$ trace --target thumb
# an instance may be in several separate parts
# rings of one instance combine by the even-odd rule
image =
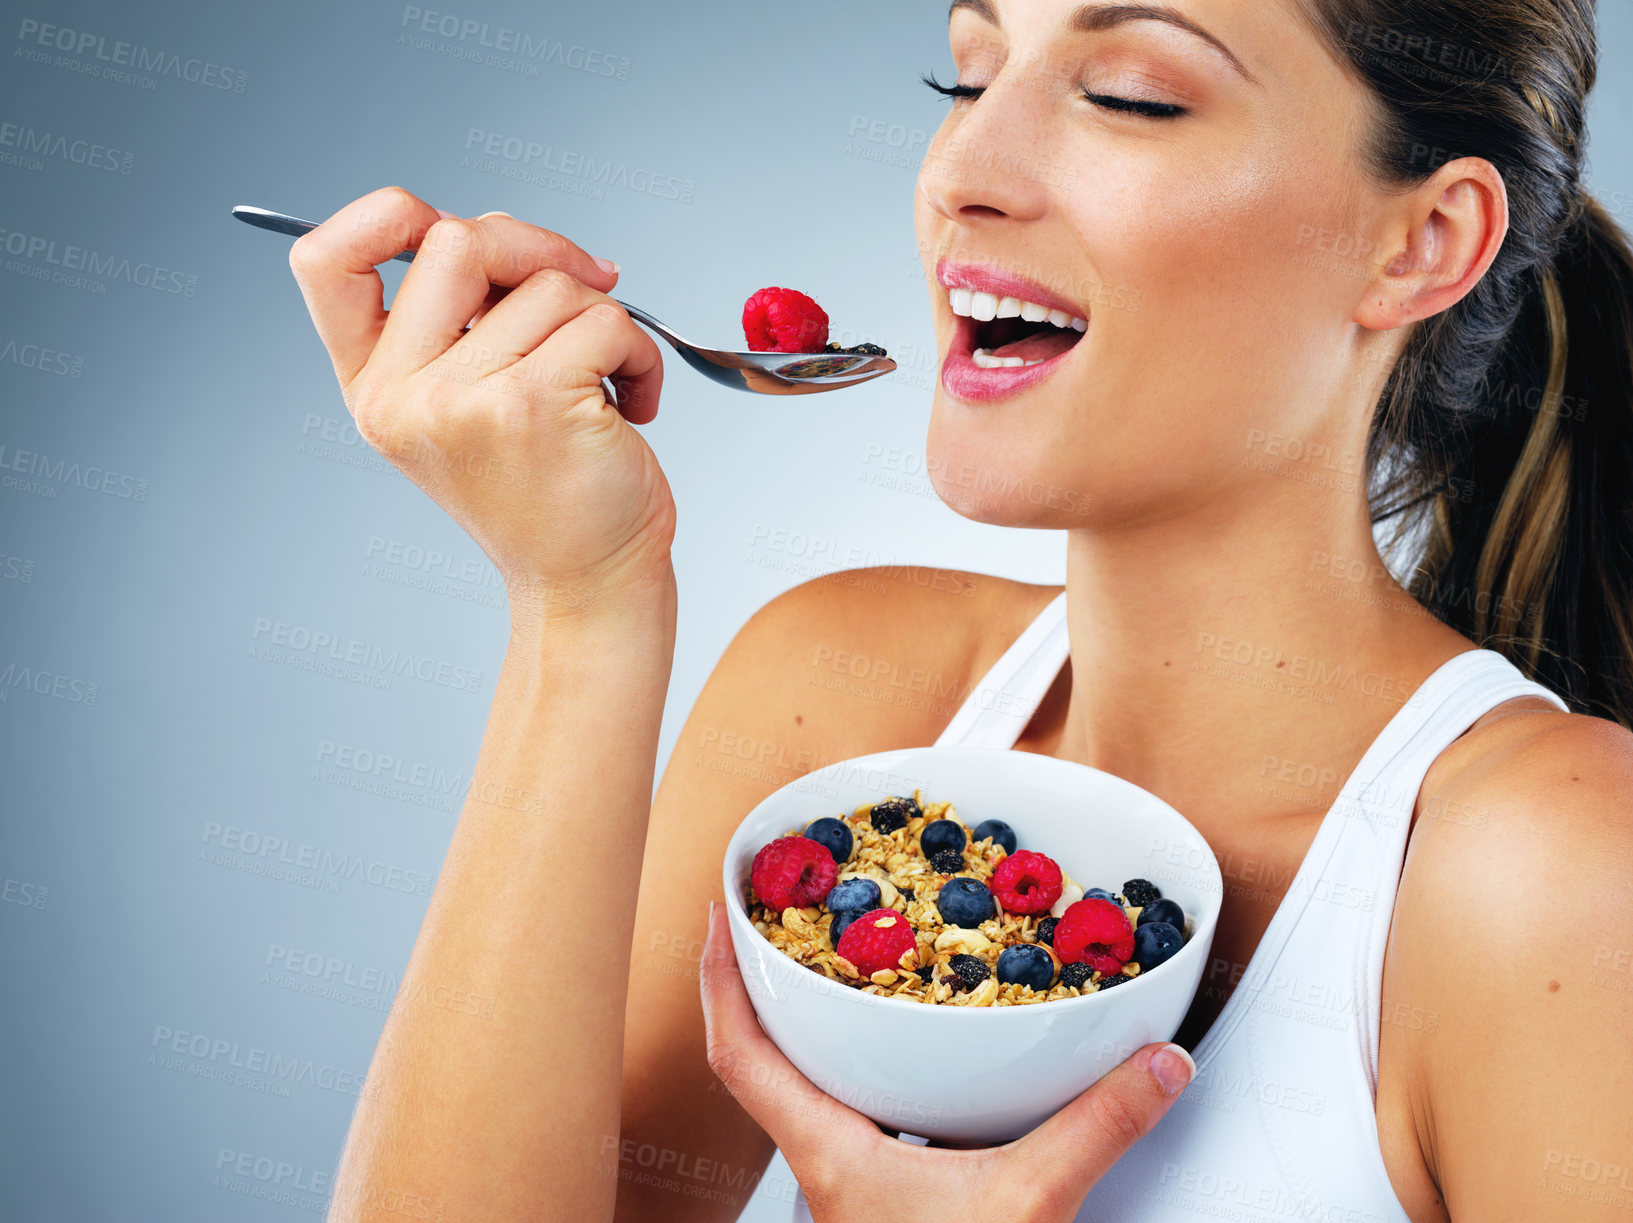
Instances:
[[[1021,1141],[1032,1147],[1042,1175],[1064,1200],[1077,1204],[1122,1155],[1157,1124],[1195,1075],[1195,1064],[1188,1052],[1174,1043],[1159,1043],[1142,1047]]]

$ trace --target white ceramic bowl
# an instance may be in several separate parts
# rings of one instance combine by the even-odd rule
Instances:
[[[1035,753],[996,749],[922,746],[838,761],[776,790],[750,812],[728,843],[722,874],[735,953],[761,1024],[789,1060],[822,1090],[891,1129],[946,1141],[987,1144],[1009,1141],[1043,1122],[1143,1044],[1173,1038],[1197,990],[1212,941],[1222,894],[1219,864],[1200,833],[1170,806],[1132,783],[1091,767]],[[949,801],[968,828],[988,818],[1004,819],[1017,831],[1019,847],[1049,854],[1078,885],[1118,891],[1128,878],[1147,877],[1187,912],[1188,941],[1168,962],[1111,991],[1031,1005],[977,1008],[923,1004],[870,995],[835,982],[787,957],[754,928],[743,903],[753,857],[766,842],[823,816],[843,816],[889,795],[911,796],[918,787],[926,803]]]

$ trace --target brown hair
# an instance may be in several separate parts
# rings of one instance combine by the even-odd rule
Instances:
[[[1372,175],[1384,185],[1414,185],[1457,156],[1482,156],[1503,175],[1511,225],[1498,255],[1476,286],[1458,304],[1416,325],[1379,401],[1368,442],[1369,501],[1374,524],[1394,518],[1394,545],[1422,531],[1423,554],[1402,584],[1439,618],[1566,698],[1572,708],[1633,727],[1633,253],[1622,230],[1580,184],[1585,148],[1584,109],[1597,72],[1594,0],[1303,0],[1312,23],[1340,63],[1348,66],[1373,95],[1376,115],[1364,152]]]

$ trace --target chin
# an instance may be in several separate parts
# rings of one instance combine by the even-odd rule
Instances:
[[[1011,428],[990,429],[985,423],[990,417],[972,419],[955,404],[942,404],[943,392],[937,392],[926,444],[926,472],[939,498],[962,517],[988,525],[1042,529],[1066,529],[1091,525],[1090,511],[1095,502],[1080,479],[1065,478],[1057,466],[1060,454],[1038,453],[1038,439],[1018,437]]]

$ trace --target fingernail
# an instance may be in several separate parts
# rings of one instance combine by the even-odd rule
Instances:
[[[435,209],[439,217],[443,219],[455,218],[456,214],[439,209]]]
[[[1149,1066],[1152,1074],[1167,1095],[1176,1095],[1188,1085],[1195,1073],[1195,1063],[1188,1051],[1175,1044],[1167,1044],[1151,1055]]]
[[[475,219],[484,219],[488,217],[499,216],[505,217],[511,219],[515,219],[511,214],[498,210],[494,210],[483,213]]]
[[[619,270],[619,264],[613,261],[602,258],[592,256],[596,264],[605,272],[616,274]]]

